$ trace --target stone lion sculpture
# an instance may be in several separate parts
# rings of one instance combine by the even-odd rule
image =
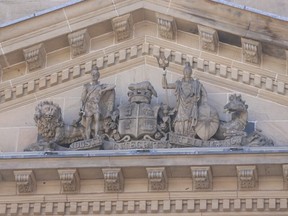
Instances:
[[[33,144],[29,146],[25,149],[26,151],[57,150],[63,150],[60,146],[67,147],[72,143],[84,139],[84,127],[80,125],[66,125],[63,120],[62,115],[61,108],[56,104],[51,101],[43,101],[38,104],[35,109],[34,120],[38,129],[38,142]]]

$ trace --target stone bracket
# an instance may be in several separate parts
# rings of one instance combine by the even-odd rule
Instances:
[[[209,166],[205,167],[191,167],[192,180],[193,182],[192,186],[194,191],[212,190],[213,185],[212,172],[211,167]]]
[[[283,176],[283,188],[286,190],[288,190],[288,164],[284,164],[283,166],[282,164]]]
[[[61,184],[61,192],[64,193],[74,193],[79,191],[80,189],[80,178],[78,173],[76,169],[59,169],[58,172]]]
[[[154,168],[146,168],[147,173],[148,177],[149,185],[149,191],[162,191],[167,190],[168,186],[168,181],[165,167],[156,167]]]
[[[170,40],[174,40],[176,36],[176,34],[177,28],[175,20],[173,17],[167,16],[160,14],[156,14],[158,27],[159,36],[162,38]]]
[[[133,31],[133,21],[132,16],[131,14],[127,14],[122,16],[114,18],[112,21],[112,25],[115,35],[116,41],[119,42],[123,41],[132,37]]]
[[[257,41],[251,40],[252,39],[241,38],[242,47],[243,61],[247,63],[257,64],[259,65],[261,64],[262,48],[261,43]]]
[[[219,41],[218,34],[216,30],[211,28],[199,25],[198,26],[199,35],[200,39],[200,43],[201,49],[206,51],[213,52],[217,52],[218,50],[218,45]]]
[[[88,32],[87,29],[83,29],[83,30],[78,31],[68,34],[68,39],[70,46],[70,50],[72,58],[74,58],[78,56],[86,53],[89,51],[90,41],[90,37]]]
[[[103,168],[102,170],[104,177],[104,191],[107,192],[122,192],[124,188],[124,179],[121,168]]]
[[[36,191],[36,187],[37,185],[35,176],[32,170],[16,170],[18,171],[14,171],[15,180],[17,185],[17,190],[19,194],[27,193],[31,193]]]
[[[23,49],[23,52],[26,63],[27,61],[29,71],[31,71],[45,67],[46,61],[46,52],[43,44],[42,43],[30,47],[26,49]]]
[[[258,176],[256,166],[237,166],[238,184],[238,189],[241,190],[252,190],[257,188],[258,184]]]

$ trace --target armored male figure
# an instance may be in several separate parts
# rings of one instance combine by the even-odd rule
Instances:
[[[198,109],[200,105],[207,102],[207,95],[206,91],[203,86],[199,81],[192,78],[192,69],[188,61],[185,65],[183,72],[184,77],[180,80],[179,80],[174,83],[167,83],[166,73],[163,74],[162,83],[163,89],[175,89],[175,93],[177,100],[176,106],[174,110],[176,114],[173,124],[174,128],[174,132],[179,135],[194,137],[196,133],[195,132],[195,127],[198,121]]]
[[[89,139],[95,137],[99,134],[100,125],[102,120],[110,114],[112,113],[114,107],[115,101],[115,85],[100,84],[99,80],[100,74],[98,69],[96,66],[91,69],[92,82],[84,85],[81,98],[82,123],[85,128],[85,133],[86,139]]]

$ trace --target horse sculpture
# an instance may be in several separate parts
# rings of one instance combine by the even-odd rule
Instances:
[[[246,136],[246,132],[244,132],[244,130],[246,126],[248,118],[248,110],[247,112],[248,107],[242,99],[240,95],[232,94],[234,95],[230,95],[229,100],[229,102],[224,106],[224,110],[230,113],[231,113],[231,120],[227,122],[220,122],[219,128],[214,136],[217,140],[221,140],[228,139],[234,136]]]

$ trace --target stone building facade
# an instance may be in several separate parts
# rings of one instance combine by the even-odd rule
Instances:
[[[121,0],[111,1],[82,1],[20,22],[0,27],[0,58],[1,72],[0,95],[0,215],[91,215],[106,214],[139,215],[170,214],[206,216],[219,215],[287,215],[288,123],[288,103],[287,96],[288,58],[287,21],[282,17],[273,17],[214,1]],[[105,150],[23,152],[25,148],[39,139],[34,120],[35,108],[40,101],[49,100],[59,104],[62,110],[64,122],[70,125],[76,119],[81,105],[81,93],[84,84],[90,81],[89,74],[95,64],[99,69],[102,83],[115,84],[116,106],[127,102],[128,84],[150,81],[159,95],[150,102],[156,104],[167,101],[172,108],[177,102],[172,90],[164,91],[161,83],[163,71],[156,61],[161,55],[168,56],[170,60],[166,75],[169,83],[181,79],[184,65],[188,61],[193,69],[193,75],[200,80],[207,92],[209,104],[214,106],[221,120],[229,121],[231,116],[222,110],[233,93],[241,94],[248,105],[248,119],[250,130],[260,130],[275,143],[273,147],[257,146],[196,147],[190,148]]]

